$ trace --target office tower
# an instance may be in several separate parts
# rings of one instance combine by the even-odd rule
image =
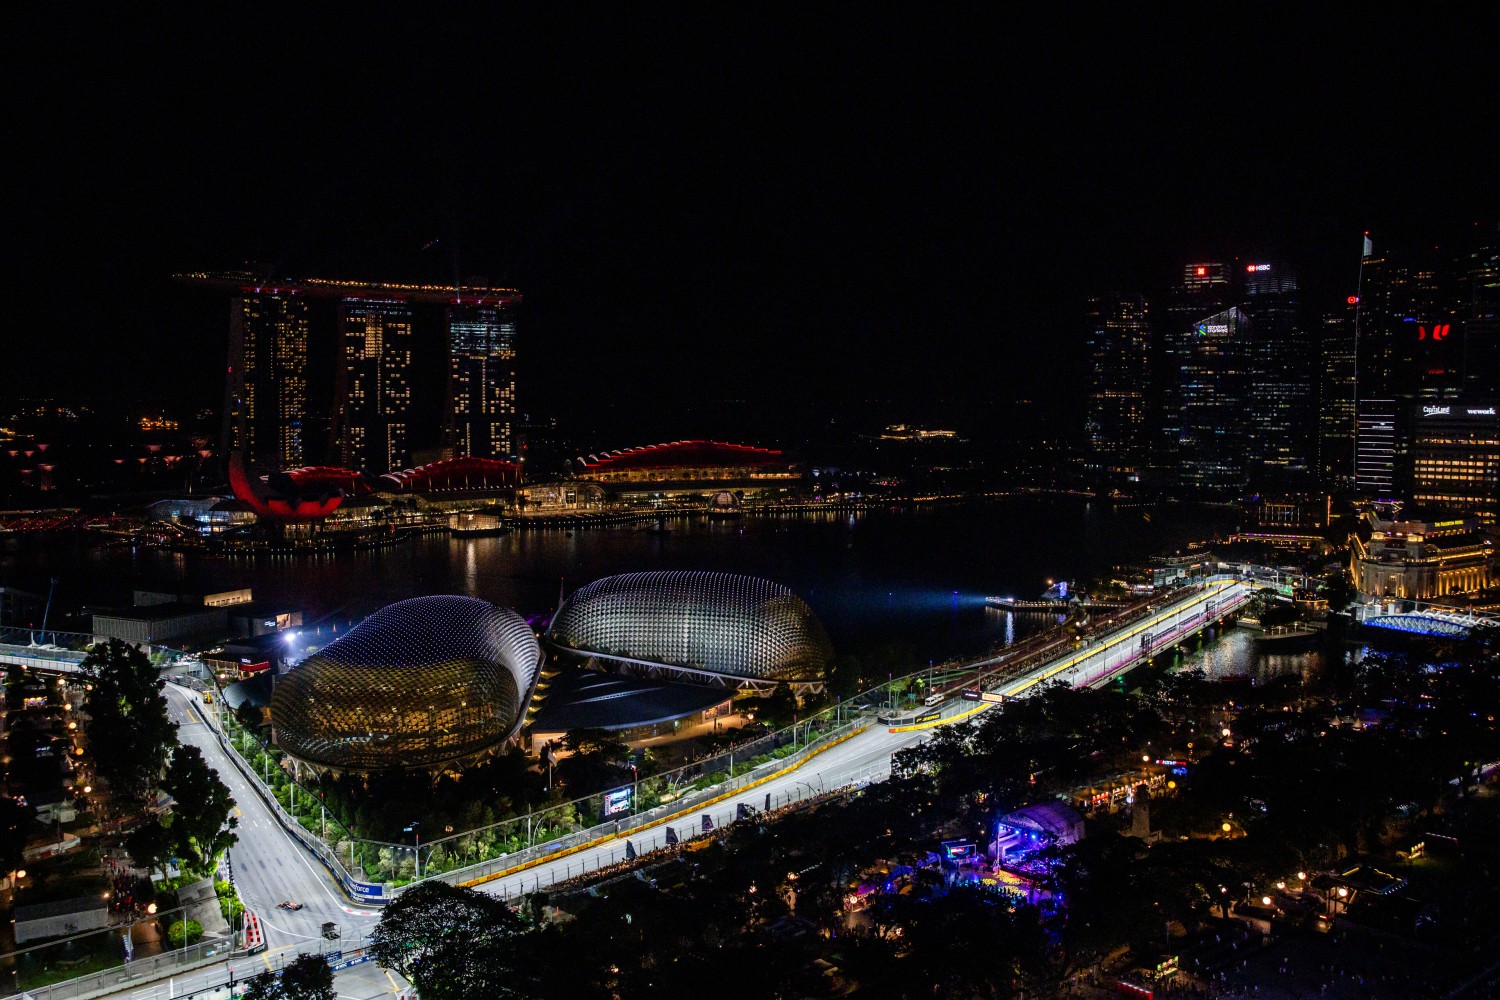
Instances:
[[[1382,500],[1397,499],[1397,459],[1400,436],[1398,432],[1398,401],[1393,399],[1378,399],[1360,398],[1357,402],[1355,486],[1357,491],[1366,497]]]
[[[1469,255],[1464,272],[1464,296],[1467,316],[1464,321],[1464,395],[1500,399],[1500,246],[1492,243]]]
[[[1416,504],[1478,515],[1484,523],[1492,526],[1496,523],[1497,499],[1500,489],[1500,412],[1494,400],[1465,399],[1419,404],[1413,412],[1413,458],[1412,499]]]
[[[1182,431],[1182,358],[1196,336],[1197,320],[1226,309],[1233,303],[1230,266],[1219,261],[1185,264],[1180,280],[1169,289],[1164,320],[1157,324],[1151,371],[1153,391],[1148,416],[1152,445],[1151,466],[1153,480],[1165,488],[1180,485],[1180,439]]]
[[[514,432],[516,407],[515,344],[516,330],[511,308],[503,304],[450,306],[447,310],[449,369],[447,385],[449,442],[456,457],[511,458],[516,452]]]
[[[1451,401],[1465,393],[1466,339],[1463,319],[1468,313],[1461,300],[1465,274],[1450,255],[1431,248],[1402,253],[1377,253],[1366,235],[1362,253],[1356,319],[1357,341],[1357,393],[1360,416],[1359,433],[1365,429],[1364,413],[1370,413],[1369,430],[1375,437],[1369,449],[1356,443],[1362,469],[1373,470],[1384,461],[1374,458],[1391,448],[1390,481],[1387,486],[1384,473],[1357,473],[1357,485],[1363,493],[1366,486],[1388,489],[1390,496],[1405,496],[1411,485],[1412,416],[1414,404]],[[1389,441],[1384,419],[1393,418]]]
[[[1111,486],[1140,482],[1145,472],[1148,450],[1146,410],[1150,383],[1150,332],[1147,301],[1140,295],[1091,296],[1088,301],[1089,331],[1087,341],[1089,376],[1086,419],[1089,472],[1096,482]]]
[[[1250,372],[1253,338],[1251,320],[1241,308],[1233,307],[1199,320],[1178,344],[1180,420],[1177,443],[1179,480],[1185,492],[1209,496],[1231,496],[1246,489],[1251,432],[1250,419]]]
[[[1354,472],[1354,450],[1356,414],[1355,379],[1355,352],[1351,302],[1349,310],[1325,315],[1322,322],[1318,433],[1318,472],[1323,481],[1331,483],[1352,483]]]
[[[1311,470],[1315,423],[1316,385],[1313,343],[1301,320],[1297,278],[1290,267],[1280,262],[1244,264],[1245,285],[1241,309],[1250,319],[1252,333],[1249,400],[1251,424],[1249,461],[1252,481],[1257,487],[1305,479]]]
[[[412,403],[411,375],[412,353],[412,308],[405,300],[347,297],[340,301],[338,324],[343,353],[335,428],[346,468],[378,475],[410,465],[408,432]]]
[[[243,451],[247,464],[262,469],[294,468],[305,464],[304,416],[307,404],[308,304],[294,292],[245,289],[246,294],[231,299],[229,349],[221,456],[235,450]]]

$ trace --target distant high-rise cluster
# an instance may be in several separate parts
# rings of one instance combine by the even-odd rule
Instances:
[[[1378,252],[1370,239],[1365,239],[1357,295],[1352,297],[1355,359],[1356,433],[1352,459],[1356,491],[1374,498],[1404,498],[1476,513],[1493,521],[1500,475],[1500,426],[1495,422],[1496,402],[1500,397],[1500,242],[1457,253],[1436,248],[1403,254]]]
[[[1116,295],[1090,299],[1088,346],[1090,377],[1087,418],[1090,471],[1109,486],[1150,481],[1163,488],[1201,495],[1233,495],[1245,490],[1251,481],[1288,481],[1308,474],[1313,458],[1311,419],[1314,403],[1313,348],[1300,319],[1297,280],[1290,268],[1282,264],[1205,262],[1186,265],[1156,320],[1144,295]]]
[[[1223,498],[1266,489],[1343,485],[1370,499],[1401,499],[1497,517],[1500,462],[1500,238],[1465,249],[1379,254],[1366,237],[1356,286],[1341,306],[1309,321],[1294,270],[1280,260],[1188,263],[1156,307],[1139,293],[1091,297],[1088,302],[1087,469],[1098,485],[1146,484],[1162,493]]]
[[[199,273],[177,276],[181,281],[233,291],[222,454],[240,450],[252,466],[262,469],[291,469],[321,460],[377,475],[408,468],[420,453],[424,459],[466,457],[512,459],[516,452],[516,311],[522,296],[510,289],[306,279],[276,282],[252,273]],[[312,376],[320,343],[335,342],[329,420],[315,430]],[[434,376],[445,368],[442,390]]]

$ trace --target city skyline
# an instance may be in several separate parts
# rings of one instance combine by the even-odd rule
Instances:
[[[462,281],[475,274],[527,290],[524,410],[617,425],[611,389],[628,382],[635,398],[663,408],[742,399],[761,416],[814,399],[830,411],[869,396],[918,413],[940,400],[1032,398],[1059,413],[1074,401],[1084,329],[1077,304],[1108,287],[1163,286],[1181,261],[1243,257],[1289,261],[1313,309],[1340,302],[1356,279],[1359,234],[1370,229],[1383,244],[1448,242],[1500,215],[1485,175],[1481,136],[1464,110],[1476,41],[1452,26],[1418,28],[1397,43],[1374,21],[1304,18],[1293,32],[1265,24],[1215,44],[1216,71],[1184,91],[1160,68],[1194,46],[1195,26],[1106,20],[1064,42],[1047,23],[900,24],[868,18],[600,20],[575,33],[521,13],[480,21],[437,60],[422,38],[398,39],[377,25],[351,28],[349,53],[374,44],[412,58],[354,83],[319,90],[344,59],[307,37],[270,56],[272,38],[252,22],[224,45],[221,22],[109,25],[110,50],[39,18],[16,33],[35,42],[13,59],[23,86],[13,118],[20,143],[36,150],[17,205],[9,271],[27,294],[12,298],[16,326],[48,333],[19,339],[9,388],[57,395],[98,377],[124,380],[128,391],[215,406],[214,352],[180,348],[219,339],[221,304],[172,288],[168,274],[261,259],[285,274],[345,274],[391,281]],[[351,157],[346,150],[366,134],[391,139],[386,157]],[[83,175],[94,142],[116,151],[114,172]],[[487,36],[501,54],[487,74],[463,68]],[[116,78],[109,94],[71,68],[87,65]],[[49,308],[65,287],[82,289],[59,316]],[[1015,98],[1035,87],[1049,94],[1045,106]],[[1379,122],[1405,120],[1411,134],[1392,136]],[[1411,51],[1442,53],[1413,70]],[[237,123],[275,120],[269,132]],[[59,141],[53,124],[76,119]]]

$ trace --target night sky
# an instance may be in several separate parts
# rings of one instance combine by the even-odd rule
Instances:
[[[113,393],[194,405],[218,403],[228,312],[222,297],[170,283],[170,273],[260,261],[285,273],[406,280],[484,278],[525,292],[523,410],[609,423],[620,447],[681,411],[682,437],[694,434],[692,412],[740,399],[749,410],[813,418],[878,397],[914,420],[941,418],[944,404],[1040,396],[1061,411],[1072,404],[1084,294],[1159,285],[1189,258],[1274,255],[1296,263],[1312,303],[1337,301],[1351,290],[1362,229],[1385,241],[1444,241],[1499,218],[1494,36],[1466,19],[1438,26],[1366,19],[1368,5],[1316,16],[1291,5],[1078,7],[1049,19],[957,15],[953,6],[846,5],[453,9],[400,19],[366,8],[241,6],[239,15],[157,17],[140,4],[108,16],[81,6],[9,15],[0,70],[5,79],[4,388],[13,393]]]

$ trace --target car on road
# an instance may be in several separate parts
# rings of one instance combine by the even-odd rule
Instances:
[[[278,908],[293,911],[300,911],[305,906],[302,903],[288,900],[282,901],[276,904]]]

